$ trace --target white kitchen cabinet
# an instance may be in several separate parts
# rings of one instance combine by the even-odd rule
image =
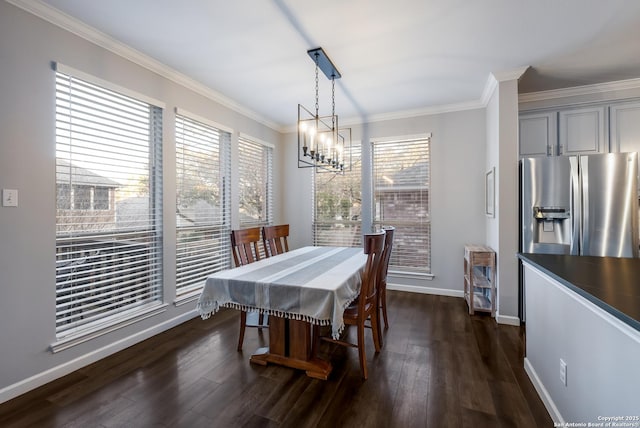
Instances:
[[[543,156],[552,156],[557,154],[557,112],[553,112],[531,113],[521,114],[519,118],[519,151],[520,157]]]
[[[605,106],[593,106],[589,107],[584,107],[567,109],[559,111],[558,122],[558,155],[565,155],[590,154],[597,153],[605,153],[609,151],[607,126],[608,125],[606,115],[607,111]]]
[[[519,118],[519,143],[520,157],[571,155],[601,153],[609,152],[607,106],[590,106],[576,108],[521,114]]]
[[[628,102],[611,105],[609,113],[610,117],[610,139],[611,137],[610,148],[611,152],[640,152],[640,101]],[[640,190],[640,175],[637,182]]]
[[[611,152],[640,152],[640,101],[634,102],[630,102],[615,104],[610,106],[610,122]]]

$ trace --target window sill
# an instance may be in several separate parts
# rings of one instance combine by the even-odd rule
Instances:
[[[397,278],[414,279],[420,279],[433,280],[436,276],[430,273],[420,272],[400,271],[396,271],[388,270],[388,276],[392,276]]]
[[[173,303],[176,307],[184,305],[198,300],[200,295],[202,291],[202,287],[199,287],[196,289],[177,296]]]
[[[50,352],[57,353],[111,332],[133,324],[139,321],[159,314],[165,311],[168,305],[164,303],[159,302],[150,304],[132,311],[126,315],[121,315],[107,323],[104,321],[91,327],[84,329],[80,332],[76,333],[71,333],[50,345]]]

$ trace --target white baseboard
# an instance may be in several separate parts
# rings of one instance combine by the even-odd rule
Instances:
[[[410,285],[388,284],[386,289],[393,290],[404,291],[425,294],[429,294],[446,296],[464,298],[464,292],[461,290],[457,290],[437,288]],[[516,326],[520,326],[520,321],[519,317],[501,315],[497,313],[496,316],[496,322],[500,324]]]
[[[551,397],[539,378],[535,370],[528,359],[525,356],[524,361],[524,368],[533,385],[554,422],[554,426],[565,426],[565,422]]]
[[[124,349],[165,331],[198,316],[196,309],[139,332],[81,356],[16,383],[0,389],[0,404],[66,375]]]
[[[392,284],[388,284],[387,289],[391,290],[404,291],[425,294],[429,294],[463,298],[464,296],[463,291],[461,290],[444,289],[438,288],[427,287],[408,285]]]
[[[520,321],[519,317],[501,315],[498,313],[496,313],[496,322],[499,324],[509,325],[516,326],[520,326]]]

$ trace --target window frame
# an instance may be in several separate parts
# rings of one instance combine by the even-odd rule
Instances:
[[[386,225],[396,227],[396,232],[394,236],[394,250],[389,268],[390,274],[407,277],[432,277],[431,254],[432,254],[431,223],[431,155],[432,133],[371,139],[370,155],[371,169],[371,215],[372,229],[378,229]],[[420,219],[421,215],[409,216],[411,220],[406,219],[394,220],[393,217],[380,218],[379,213],[380,207],[379,192],[377,187],[379,168],[376,168],[376,148],[386,144],[388,148],[394,144],[400,147],[411,143],[426,144],[427,148],[415,151],[423,156],[426,162],[425,173],[425,186],[426,198],[421,198],[415,193],[406,194],[406,201],[411,201],[416,205],[420,205],[426,212],[425,221],[413,221],[413,218]],[[426,241],[426,253],[425,268],[415,267],[416,261],[411,265],[404,265],[397,262],[403,258],[403,228],[418,227],[427,227],[426,235],[422,238]],[[389,189],[397,200],[397,190]],[[409,149],[405,149],[402,153],[410,153]],[[383,164],[388,167],[388,161]]]
[[[176,297],[174,301],[174,305],[181,305],[197,299],[204,285],[206,277],[212,273],[231,267],[231,253],[229,237],[231,229],[231,197],[230,193],[231,173],[231,138],[233,134],[233,130],[208,119],[180,108],[175,108],[176,189]],[[218,134],[218,178],[222,179],[218,189],[222,203],[219,207],[218,217],[208,219],[192,226],[179,226],[178,222],[179,210],[179,156],[178,152],[181,147],[178,124],[179,119],[189,121],[189,126],[196,126],[195,132],[210,132]],[[191,256],[184,253],[194,251],[211,250],[213,259],[205,266],[198,262],[198,278],[188,274],[181,277],[181,262],[188,263]],[[187,233],[196,238],[181,242],[181,233]],[[207,141],[200,140],[201,149],[207,145]],[[218,240],[218,245],[210,246],[215,242],[205,242]],[[195,246],[191,245],[195,242],[199,243]],[[208,137],[214,137],[211,133]]]
[[[55,353],[165,311],[167,306],[163,301],[162,140],[162,124],[164,103],[59,63],[54,63],[55,92],[56,210],[56,340],[49,349]],[[147,218],[138,227],[131,225],[119,227],[114,213],[111,225],[105,229],[102,209],[94,213],[94,186],[82,180],[84,172],[89,171],[110,181],[107,175],[114,174],[115,157],[106,151],[120,145],[129,151],[143,147],[141,154],[146,153],[142,165],[127,157],[127,162],[140,167],[137,171],[146,171]],[[88,209],[74,210],[73,185],[88,185],[90,197]],[[127,109],[133,105],[144,114],[137,119],[137,129],[145,129],[134,136],[122,130],[122,123],[132,117]],[[95,150],[100,146],[99,152],[91,152],[92,165],[111,165],[97,172],[82,168],[80,164],[87,164],[87,156],[71,156],[72,150]],[[58,199],[58,190],[65,187],[65,179],[70,180],[62,197],[62,205]],[[114,269],[124,269],[129,269],[115,280]],[[66,303],[70,297],[75,303],[74,310]],[[77,322],[72,317],[74,312],[81,315]],[[68,160],[64,150],[69,150]],[[87,306],[100,301],[97,306]]]

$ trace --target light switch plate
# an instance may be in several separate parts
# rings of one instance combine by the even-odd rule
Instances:
[[[2,192],[2,206],[5,207],[17,207],[18,205],[18,190],[14,189],[3,189]]]

